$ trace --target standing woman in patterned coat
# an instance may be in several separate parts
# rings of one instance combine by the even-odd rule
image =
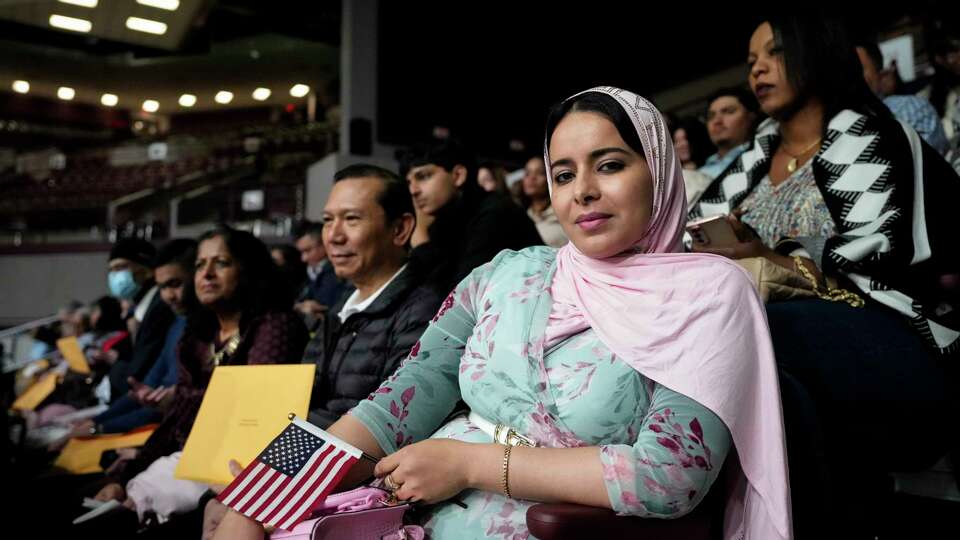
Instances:
[[[960,181],[944,160],[911,129],[900,124],[865,85],[852,42],[839,22],[821,13],[771,17],[757,27],[748,44],[749,83],[768,119],[761,125],[751,147],[708,187],[690,217],[726,214],[741,242],[731,247],[699,250],[734,258],[762,257],[791,270],[802,265],[820,281],[825,276],[838,279],[843,287],[866,299],[863,308],[816,298],[768,303],[767,312],[782,378],[797,535],[827,533],[804,527],[835,521],[823,518],[823,510],[855,516],[843,537],[857,537],[871,518],[848,510],[851,505],[865,512],[875,502],[861,493],[877,493],[890,471],[927,467],[944,454],[952,441],[943,427],[955,417],[951,395],[960,344],[958,312],[944,283],[959,271],[953,207],[960,201]]]

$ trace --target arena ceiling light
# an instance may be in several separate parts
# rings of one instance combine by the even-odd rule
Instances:
[[[305,84],[295,84],[290,90],[290,95],[297,98],[301,98],[307,95],[310,91],[310,87]]]
[[[137,0],[137,3],[146,6],[152,7],[169,11],[174,11],[178,9],[180,4],[180,0]]]
[[[149,99],[142,102],[142,110],[149,113],[156,113],[159,109],[159,103],[155,100]]]
[[[253,99],[259,101],[263,101],[269,98],[271,94],[271,90],[263,87],[259,87],[253,91],[252,95]]]
[[[117,105],[119,100],[118,101],[118,96],[108,93],[104,93],[101,97],[100,101],[102,105],[109,107],[113,107]]]
[[[165,34],[167,30],[167,26],[165,23],[148,19],[144,19],[139,17],[128,17],[126,21],[126,27],[131,30],[157,35],[161,35]]]
[[[88,33],[92,28],[92,23],[88,20],[56,14],[52,14],[49,18],[49,22],[50,26],[61,29],[83,33]]]
[[[59,99],[68,101],[74,99],[75,95],[75,90],[70,87],[59,87],[57,92],[57,96]]]
[[[22,80],[17,80],[12,83],[12,87],[13,91],[21,94],[25,94],[29,92],[30,88],[29,82]]]
[[[189,108],[194,106],[197,101],[197,96],[190,94],[184,94],[179,97],[178,102],[180,106]]]
[[[61,3],[73,5],[88,8],[95,8],[98,4],[98,0],[57,0]]]
[[[222,104],[229,104],[233,100],[234,94],[228,91],[220,91],[215,95],[214,99],[217,103]]]

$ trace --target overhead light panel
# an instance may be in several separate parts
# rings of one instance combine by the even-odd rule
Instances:
[[[149,99],[142,102],[142,109],[146,112],[151,113],[156,113],[159,109],[159,103],[155,100]]]
[[[271,94],[271,90],[266,88],[261,87],[254,90],[252,94],[253,99],[259,101],[263,101],[269,98]]]
[[[108,93],[104,93],[101,97],[100,101],[102,105],[109,107],[117,106],[118,102],[118,96]]]
[[[66,30],[84,33],[88,33],[92,28],[92,23],[88,20],[56,14],[52,14],[49,18],[49,24],[53,27]]]
[[[214,99],[217,103],[222,104],[229,104],[233,100],[234,94],[228,91],[220,91],[215,95]]]
[[[58,98],[62,100],[66,100],[68,101],[74,99],[75,95],[75,90],[70,87],[59,87],[57,93]]]
[[[167,25],[162,22],[136,17],[128,17],[126,21],[126,27],[131,30],[157,35],[162,35],[166,33],[167,29]]]
[[[196,104],[197,100],[197,96],[190,94],[184,94],[180,96],[178,101],[179,105],[183,107],[192,107]]]
[[[180,4],[180,0],[137,0],[137,3],[146,6],[152,7],[169,11],[173,11],[177,10]]]
[[[17,80],[13,82],[12,87],[13,91],[21,94],[25,94],[29,92],[30,88],[29,82],[22,80]]]
[[[57,0],[61,3],[73,5],[88,8],[95,8],[98,4],[98,0]]]
[[[294,97],[299,98],[306,96],[310,91],[310,86],[303,84],[295,84],[290,90],[290,95]]]

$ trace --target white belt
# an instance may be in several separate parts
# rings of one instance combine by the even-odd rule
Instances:
[[[536,442],[524,436],[516,431],[511,427],[500,424],[495,424],[485,419],[475,412],[471,411],[468,416],[468,420],[482,431],[491,436],[496,443],[512,446],[522,446],[533,447],[537,446]]]

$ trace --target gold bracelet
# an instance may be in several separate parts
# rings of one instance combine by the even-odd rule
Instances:
[[[502,485],[503,491],[507,498],[512,498],[509,488],[509,462],[512,446],[508,445],[504,445],[505,447],[503,460],[502,479]]]
[[[804,265],[800,256],[792,256],[797,271],[805,278],[812,283],[813,291],[817,297],[825,300],[837,302],[844,302],[855,308],[863,307],[865,303],[863,299],[855,293],[844,289],[829,287],[829,285],[821,287],[812,272]]]

